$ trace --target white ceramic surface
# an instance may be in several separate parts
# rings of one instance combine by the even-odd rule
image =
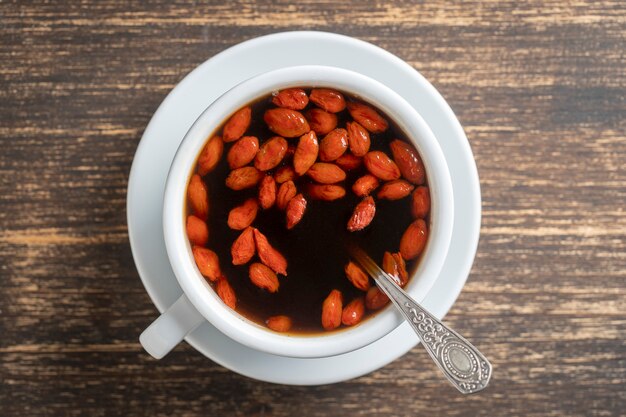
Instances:
[[[476,168],[469,145],[460,125],[449,107],[435,89],[420,74],[400,59],[373,45],[344,36],[317,32],[288,32],[254,39],[231,48],[205,62],[190,74],[168,95],[151,120],[138,147],[129,180],[128,197],[128,217],[130,242],[137,268],[148,293],[161,312],[174,303],[182,293],[167,260],[160,222],[162,213],[160,209],[167,172],[180,141],[193,122],[208,104],[234,85],[254,75],[284,66],[315,64],[333,65],[358,71],[382,82],[403,96],[423,117],[438,139],[450,168],[454,190],[455,220],[452,242],[444,268],[422,303],[436,316],[443,317],[457,297],[465,282],[475,255],[480,225],[480,192]],[[286,358],[255,351],[233,341],[206,322],[186,338],[190,344],[214,361],[238,373],[261,380],[285,384],[310,385],[337,382],[365,374],[387,364],[410,350],[418,341],[407,324],[403,324],[385,337],[359,350],[329,358],[315,359]]]
[[[318,65],[289,67],[265,73],[247,80],[230,90],[210,105],[196,121],[186,135],[177,151],[166,181],[163,215],[164,236],[169,259],[177,279],[187,297],[201,314],[212,324],[229,337],[253,349],[277,355],[305,358],[315,358],[339,355],[365,346],[389,333],[404,321],[392,305],[360,325],[342,331],[302,337],[272,332],[235,312],[223,303],[196,267],[186,233],[184,218],[187,185],[194,164],[206,141],[231,114],[248,103],[280,89],[303,85],[338,89],[356,95],[365,101],[374,104],[388,115],[407,135],[419,152],[427,172],[431,197],[431,220],[428,243],[420,258],[419,266],[405,289],[413,298],[422,299],[435,281],[443,265],[449,247],[453,223],[453,200],[451,180],[443,153],[434,135],[418,113],[403,98],[380,82],[353,71],[332,67]]]

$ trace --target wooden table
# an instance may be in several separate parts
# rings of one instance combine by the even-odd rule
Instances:
[[[0,2],[0,416],[88,415],[369,416],[427,415],[474,416],[615,416],[626,413],[626,5],[620,0],[547,1],[387,2],[239,2],[202,5],[191,2],[154,1],[151,5],[107,0],[48,4]],[[201,62],[229,46],[263,34],[300,28],[339,32],[377,44],[409,62],[434,84],[453,107],[466,131],[477,161],[483,194],[483,218],[480,244],[471,277],[446,320],[478,344],[494,364],[494,377],[487,391],[468,398],[455,394],[419,347],[390,365],[364,377],[331,386],[291,387],[253,381],[216,365],[184,343],[159,363],[148,356],[138,344],[138,334],[157,314],[137,275],[128,243],[125,210],[127,178],[135,149],[154,110],[180,79]]]

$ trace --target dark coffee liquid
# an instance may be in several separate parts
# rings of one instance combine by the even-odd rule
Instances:
[[[281,252],[288,261],[287,276],[279,275],[280,287],[278,292],[271,294],[251,284],[248,273],[249,264],[237,266],[232,265],[231,245],[241,232],[229,228],[227,222],[229,211],[247,199],[258,195],[258,187],[235,192],[224,185],[230,170],[225,157],[233,143],[226,143],[224,149],[224,155],[215,170],[203,177],[209,191],[210,209],[208,224],[210,232],[208,247],[218,254],[221,268],[237,295],[237,311],[249,319],[263,325],[268,317],[275,315],[288,315],[294,323],[290,333],[310,334],[324,332],[321,323],[322,302],[334,288],[342,292],[344,306],[357,297],[363,297],[366,293],[355,288],[345,275],[344,268],[350,258],[346,249],[346,242],[352,241],[362,248],[381,266],[384,251],[397,252],[402,234],[413,220],[410,208],[410,197],[395,201],[376,200],[376,214],[371,224],[360,232],[348,232],[346,226],[354,208],[361,199],[350,190],[355,180],[367,172],[364,166],[347,172],[348,177],[341,185],[347,189],[345,197],[332,201],[321,201],[308,198],[305,185],[314,182],[306,175],[294,180],[299,193],[303,193],[308,202],[304,217],[292,230],[287,230],[285,223],[285,212],[273,207],[266,211],[260,208],[253,226],[266,235],[271,245]],[[269,96],[252,103],[252,123],[245,135],[258,137],[260,144],[276,135],[268,129],[263,120],[263,115],[266,110],[274,107]],[[405,134],[386,117],[390,124],[389,129],[381,134],[371,134],[371,150],[380,150],[391,156],[389,142],[396,139],[407,141]],[[352,121],[345,109],[338,116],[339,120],[338,127],[345,127],[346,121]],[[410,275],[414,271],[417,261],[407,261],[407,270]],[[299,138],[287,139],[290,145],[297,145]],[[286,158],[280,166],[292,163],[291,158]],[[376,312],[367,311],[364,320]],[[259,262],[257,256],[250,262]],[[347,100],[351,96],[344,93]],[[311,102],[307,108],[314,107]]]

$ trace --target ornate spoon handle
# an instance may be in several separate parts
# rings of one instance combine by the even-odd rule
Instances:
[[[447,378],[461,393],[466,394],[478,392],[486,387],[491,377],[492,367],[489,362],[471,343],[437,319],[410,297],[394,281],[390,276],[386,273],[364,252],[359,248],[351,247],[350,251],[355,260],[374,278],[378,286],[392,301],[401,312],[419,337],[426,350]]]

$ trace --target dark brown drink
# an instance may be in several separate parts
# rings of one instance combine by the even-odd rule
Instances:
[[[193,171],[196,175],[189,185],[186,219],[188,234],[193,246],[209,249],[194,251],[198,267],[226,303],[248,319],[277,331],[301,334],[313,334],[346,327],[363,322],[389,302],[371,280],[354,273],[354,265],[345,270],[351,259],[345,247],[347,242],[354,242],[362,248],[403,286],[415,269],[427,238],[430,199],[421,160],[405,134],[382,112],[348,94],[334,90],[304,88],[290,89],[255,101],[224,123],[209,140]],[[258,246],[259,233],[263,235],[271,246],[286,262],[286,276],[262,251]],[[301,175],[294,174],[294,167],[302,171],[312,160],[317,161]],[[316,140],[319,146],[317,156],[313,157],[310,145]],[[203,208],[205,194],[208,201],[207,213]],[[270,147],[263,144],[279,136]],[[233,265],[235,252],[242,256]],[[294,185],[296,194],[286,192]],[[229,150],[236,145],[237,156]],[[294,183],[283,186],[289,177]],[[283,109],[272,115],[270,109]],[[294,113],[297,121],[291,124]],[[255,159],[246,162],[253,154]]]

